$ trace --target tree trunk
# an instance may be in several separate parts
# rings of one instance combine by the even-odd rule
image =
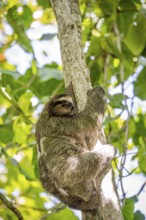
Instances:
[[[67,88],[71,86],[77,103],[78,110],[81,111],[84,109],[86,102],[86,95],[87,91],[91,88],[91,84],[90,79],[89,70],[86,65],[83,52],[81,38],[81,19],[78,0],[51,0],[52,7],[55,14],[58,25],[58,35],[60,43],[61,53],[63,65],[63,69],[65,77],[65,87]],[[119,202],[114,183],[114,180],[112,170],[107,174],[104,178],[101,185],[101,189],[99,193],[99,197],[100,203],[96,211],[82,212],[82,220],[123,220],[122,216]],[[103,144],[107,143],[103,131],[101,131],[100,140]]]

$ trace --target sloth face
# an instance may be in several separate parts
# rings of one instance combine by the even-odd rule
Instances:
[[[62,95],[54,97],[52,101],[49,104],[49,112],[50,116],[70,116],[74,114],[74,106],[73,101],[71,97],[72,96],[66,95]]]

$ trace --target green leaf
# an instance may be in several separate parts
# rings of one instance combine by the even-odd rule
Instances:
[[[30,40],[27,36],[23,31],[22,29],[19,29],[19,32],[17,32],[18,36],[17,42],[21,45],[26,52],[30,52],[33,53],[33,49],[31,45]]]
[[[113,95],[108,95],[106,96],[110,99],[110,103],[109,104],[114,108],[120,108],[124,109],[125,108],[122,103],[122,102],[125,98],[126,97],[122,94],[114,94],[116,95],[111,96]]]
[[[135,15],[135,11],[131,10],[133,11],[126,11],[123,13],[119,13],[117,17],[117,22],[118,28],[120,32],[122,37],[124,38],[127,34],[127,31],[130,27],[132,23],[133,25]]]
[[[17,72],[11,71],[6,69],[0,68],[0,74],[1,72],[3,76],[4,74],[7,75],[11,76],[11,78],[13,78],[17,80],[20,76],[21,75]]]
[[[6,151],[5,151],[2,147],[1,152],[14,166],[17,166],[21,174],[25,176],[26,179],[30,181],[34,181],[36,179],[33,178],[27,173],[25,171],[21,166],[14,158],[10,157]]]
[[[142,70],[137,78],[137,79],[134,84],[134,91],[135,95],[139,97],[140,99],[145,100],[146,98],[146,94],[145,90],[146,86],[146,67],[144,67],[143,70]]]
[[[50,0],[42,0],[44,1],[40,0],[37,0],[38,5],[40,5],[44,7],[42,8],[47,8],[51,7],[51,3]]]
[[[95,63],[94,59],[93,61],[91,61],[90,75],[92,84],[93,86],[98,84],[98,83],[100,76],[100,70],[98,65],[96,61]]]
[[[123,209],[122,207],[122,211],[124,219],[125,220],[133,220],[134,213],[133,215],[134,209],[134,199],[132,198],[127,198],[129,199],[125,199]]]
[[[8,22],[10,23],[10,24],[14,29],[14,30],[19,32],[19,29],[20,27],[24,29],[24,30],[28,29],[30,25],[33,20],[32,15],[33,15],[31,9],[26,5],[22,6],[21,9],[21,13],[19,9],[21,7],[17,5],[16,5],[12,7],[8,10],[7,15]]]
[[[26,124],[21,116],[22,115],[18,116],[15,120],[13,124],[13,134],[14,132],[13,139],[14,143],[22,144],[25,143],[28,137],[29,134],[30,136],[31,130],[31,125],[27,124],[29,125]]]
[[[74,215],[73,210],[72,212],[69,208],[65,208],[67,209],[64,209],[58,213],[52,214],[49,216],[48,216],[47,220],[62,220],[60,219],[65,220],[70,220],[68,219],[73,220],[78,220],[78,218]]]
[[[145,36],[142,35],[144,34],[139,34],[137,31],[135,26],[133,26],[129,28],[128,33],[124,40],[123,40],[124,42],[132,53],[136,56],[138,56],[143,50],[145,46]]]
[[[19,18],[23,24],[26,30],[27,29],[28,29],[31,24],[33,20],[33,14],[30,8],[31,7],[29,7],[26,5],[24,5],[22,9],[22,12],[19,16]]]
[[[39,73],[32,76],[32,70],[30,69],[29,68],[25,74],[26,75],[21,76],[19,80],[20,80],[26,84],[28,83],[30,84],[29,88],[33,93],[35,95],[40,98],[42,98],[45,96],[49,97],[52,93],[52,91],[55,95],[55,91],[56,89],[56,93],[63,93],[64,89],[63,74],[61,74],[59,70],[59,73],[58,70],[54,73],[58,74],[56,76],[52,72],[50,76],[47,70],[45,70],[45,74],[41,70]],[[53,69],[55,69],[55,64],[50,66],[54,66]],[[30,81],[31,83],[31,84],[29,83]],[[59,79],[56,79],[57,78]]]
[[[138,151],[137,155],[138,157],[139,165],[142,171],[145,172],[146,172],[146,144],[143,138],[141,136],[139,139]]]
[[[4,143],[7,144],[11,142],[13,137],[12,126],[11,124],[5,125],[7,124],[2,124],[4,125],[0,125],[0,143]]]
[[[37,147],[35,147],[37,146],[33,147],[33,154],[32,163],[34,166],[34,172],[36,177],[39,178],[39,173],[38,160],[38,156]]]
[[[132,10],[136,9],[136,7],[133,2],[132,0],[120,0],[119,3],[119,8],[122,10]]]
[[[134,22],[130,24],[128,29],[127,34],[124,38],[123,40],[126,45],[132,53],[136,56],[138,56],[143,50],[145,46],[146,40],[146,19],[142,16],[140,16],[136,19],[138,20],[132,21]]]
[[[23,113],[19,106],[18,107],[17,99],[16,101],[15,97],[13,93],[13,91],[9,85],[7,85],[7,88],[1,87],[0,92],[5,98],[7,100],[8,100],[19,114],[21,113],[22,114]]]
[[[21,6],[22,12],[19,12],[19,6],[16,5],[14,6],[8,10],[7,15],[7,19],[9,23],[13,28],[15,32],[16,35],[17,33],[17,37],[16,39],[17,41],[24,49],[25,50],[29,52],[33,52],[33,49],[31,45],[30,41],[25,32],[29,27],[32,21],[32,13],[31,9],[27,6],[25,4],[22,8]]]
[[[145,220],[145,217],[139,210],[135,212],[134,215],[134,220]]]
[[[51,68],[46,66],[38,70],[38,74],[41,80],[41,82],[49,80],[53,78],[59,80],[63,79],[63,75],[61,71],[57,69],[53,68]]]
[[[35,181],[36,180],[27,173],[26,172],[18,163],[18,167],[21,174],[24,175],[27,180],[31,181]]]
[[[27,92],[21,96],[20,97],[18,101],[18,104],[21,109],[24,113],[25,114],[27,114],[29,111],[30,103],[31,105],[30,99],[31,99],[33,95],[32,92]]]
[[[117,4],[116,1],[112,0],[106,0],[102,1],[104,0],[99,0],[98,3],[103,12],[107,15],[111,15],[112,14],[113,15],[116,9]]]
[[[140,153],[142,152],[138,153],[139,162],[139,165],[142,171],[145,172],[146,172],[146,151],[142,153]]]
[[[101,50],[100,40],[101,42],[103,38],[94,37],[92,36],[91,42],[89,47],[88,50],[88,56],[97,56],[101,55],[102,51]]]
[[[117,46],[113,43],[111,38],[106,37],[105,40],[106,38],[107,43],[111,50],[113,54],[117,57],[122,60],[124,59],[124,55],[118,50]]]
[[[19,76],[21,75],[19,75],[15,72],[11,71],[5,72],[6,71],[2,71],[1,82],[3,87],[7,87],[8,89],[8,87],[12,89],[12,91],[13,93],[16,89],[18,92],[21,86],[22,88],[23,82],[19,81]]]
[[[133,135],[134,144],[138,146],[139,147],[141,146],[142,148],[141,142],[138,141],[142,139],[141,138],[144,140],[145,139],[146,129],[146,118],[145,114],[141,114],[137,115],[137,117],[138,121],[137,119],[134,124],[135,128],[135,133]]]

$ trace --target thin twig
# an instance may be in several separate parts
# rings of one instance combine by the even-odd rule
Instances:
[[[137,194],[138,197],[143,190],[146,185],[146,180],[142,185],[138,193]]]
[[[45,212],[48,211],[44,208],[34,207],[32,206],[20,205],[21,208],[28,209],[37,210],[38,211]]]
[[[44,220],[49,216],[55,213],[57,213],[62,210],[66,208],[66,205],[62,204],[64,203],[60,203],[56,205],[52,208],[50,209],[49,209],[47,214],[43,216],[40,220]]]
[[[138,169],[138,167],[134,168],[130,173],[125,167],[124,169],[124,171],[125,169],[128,174],[124,176],[121,177],[123,178],[127,177],[134,173],[134,171]]]
[[[130,153],[126,153],[126,156],[130,155],[134,155],[138,153],[136,152],[132,152]],[[117,156],[114,158],[117,159],[123,156],[123,154],[121,154]]]
[[[0,195],[0,199],[7,207],[8,208],[16,215],[19,220],[23,220],[22,214],[20,212],[12,203],[13,202],[10,202],[1,192]]]

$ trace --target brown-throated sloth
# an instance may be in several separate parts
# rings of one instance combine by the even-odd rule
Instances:
[[[110,168],[110,163],[114,155],[114,148],[110,145],[102,145],[96,144],[101,127],[98,124],[99,117],[104,114],[104,109],[105,103],[103,98],[104,96],[104,90],[100,87],[96,87],[88,91],[87,96],[87,103],[85,108],[81,113],[75,114],[73,101],[70,95],[64,94],[53,97],[45,106],[36,125],[36,137],[38,146],[39,162],[40,178],[43,186],[46,190],[48,192],[59,199],[70,207],[76,209],[80,209],[84,210],[97,208],[98,202],[98,198],[97,193],[98,187],[96,186],[95,179],[102,175],[103,170],[107,172]]]

